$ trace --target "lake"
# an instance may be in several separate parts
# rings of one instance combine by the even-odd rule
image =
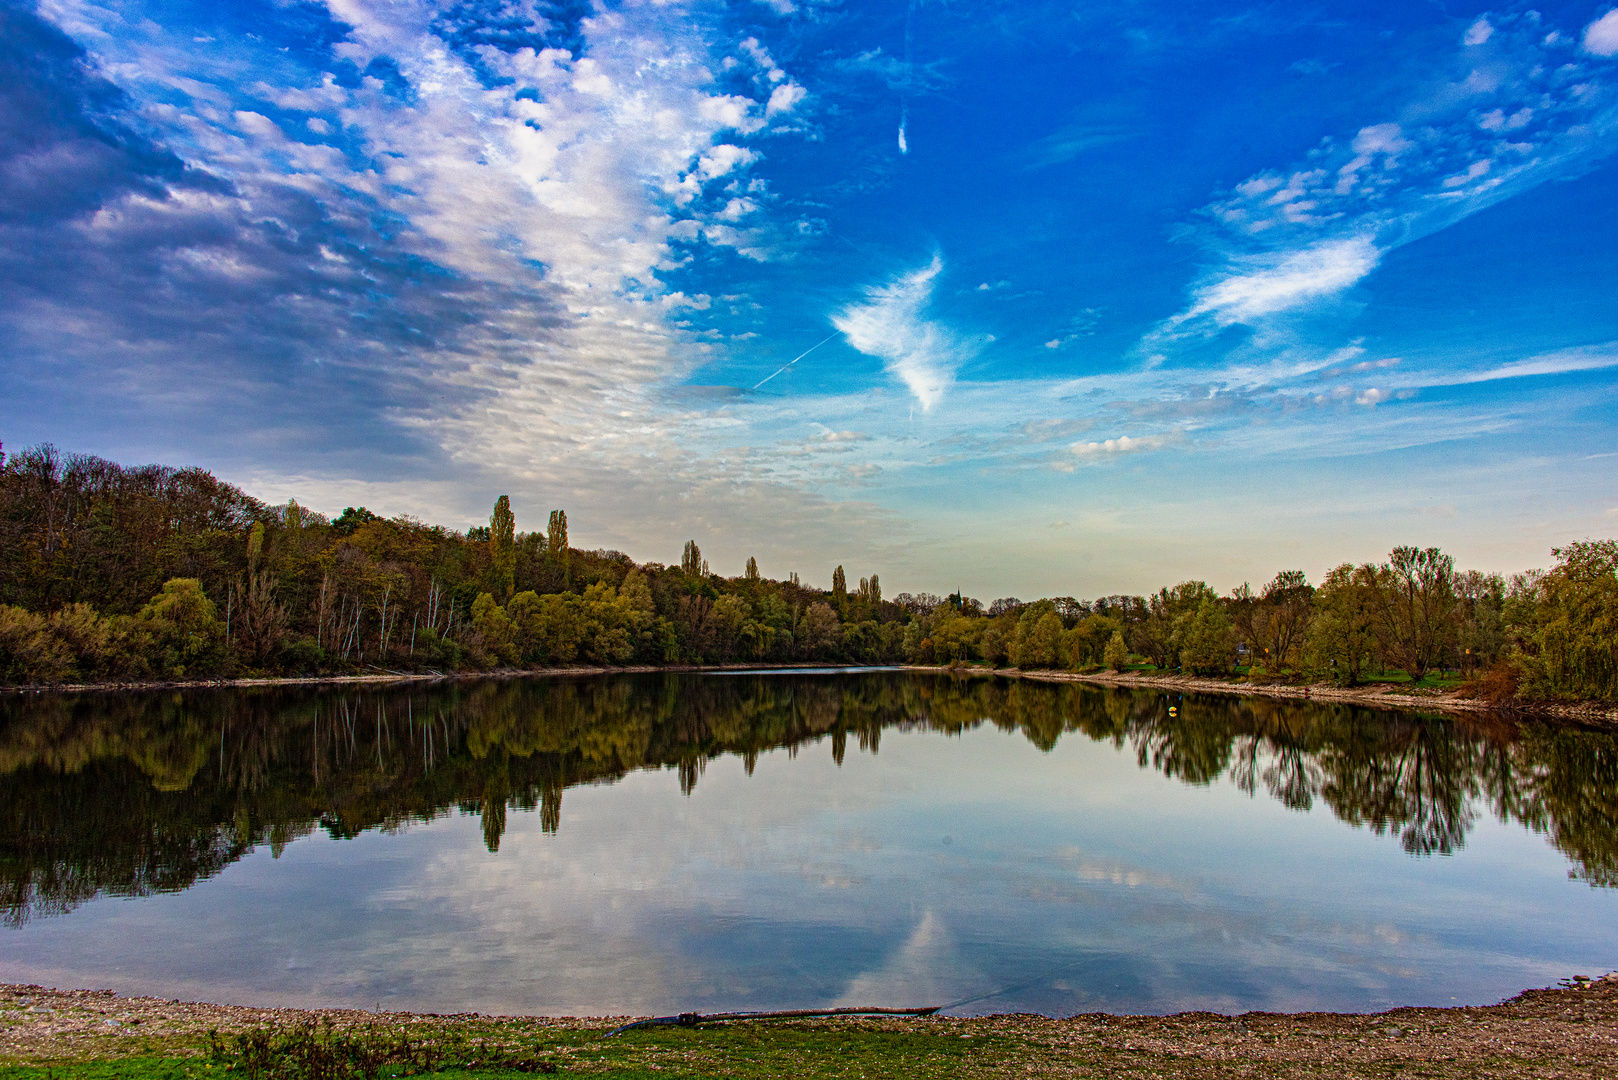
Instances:
[[[1556,726],[1411,715],[1305,702],[1119,690],[992,677],[873,671],[632,675],[427,684],[0,697],[0,980],[238,1003],[539,1014],[609,1014],[803,1007],[947,1005],[952,1014],[1379,1009],[1398,1004],[1488,1004],[1528,987],[1618,969],[1618,737]]]

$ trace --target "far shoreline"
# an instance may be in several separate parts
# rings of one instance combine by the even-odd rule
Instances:
[[[379,686],[556,677],[587,677],[619,674],[828,671],[862,671],[881,670],[1014,678],[1053,683],[1074,682],[1122,689],[1156,689],[1193,693],[1346,704],[1388,711],[1429,712],[1513,720],[1539,720],[1618,731],[1618,703],[1599,701],[1565,703],[1531,700],[1500,704],[1459,696],[1456,692],[1402,693],[1376,685],[1344,687],[1329,683],[1254,683],[1158,672],[1071,671],[959,665],[808,663],[738,663],[715,665],[639,665],[619,667],[580,665],[549,668],[505,668],[474,672],[398,672],[381,669],[372,674],[243,677],[223,679],[162,681],[157,680],[0,686],[0,696],[59,695],[199,689],[235,689],[336,686]]]

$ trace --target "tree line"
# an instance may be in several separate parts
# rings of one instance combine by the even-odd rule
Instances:
[[[763,577],[752,557],[739,577],[713,573],[695,541],[687,541],[678,564],[638,563],[622,552],[573,548],[565,510],[551,510],[543,530],[521,531],[508,497],[498,498],[487,525],[463,532],[353,506],[332,519],[290,502],[270,506],[198,468],[130,467],[41,445],[0,460],[0,684],[45,684],[92,680],[185,680],[254,675],[491,670],[495,668],[821,662],[1009,665],[1027,669],[1143,668],[1253,679],[1329,679],[1348,686],[1393,671],[1419,683],[1437,672],[1458,672],[1492,698],[1618,699],[1618,540],[1584,540],[1553,551],[1554,566],[1509,576],[1461,570],[1437,548],[1398,547],[1382,562],[1343,563],[1313,585],[1302,571],[1283,571],[1259,588],[1220,593],[1201,580],[1182,582],[1147,595],[982,602],[962,595],[884,594],[877,573],[851,584],[839,565],[828,589]]]

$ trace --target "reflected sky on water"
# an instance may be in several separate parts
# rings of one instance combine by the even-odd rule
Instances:
[[[873,673],[835,676],[662,675],[475,683],[429,688],[245,691],[7,699],[0,703],[0,871],[6,899],[0,979],[248,1003],[586,1014],[812,1006],[952,1004],[955,1013],[1297,1009],[1492,1002],[1528,986],[1618,968],[1618,743],[1610,734],[1229,697],[1196,698],[987,678]]]

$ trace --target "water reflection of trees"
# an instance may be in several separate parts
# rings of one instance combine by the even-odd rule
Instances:
[[[560,828],[562,791],[575,784],[609,782],[636,769],[672,768],[688,794],[717,755],[738,755],[750,774],[760,752],[826,741],[840,765],[852,740],[858,752],[876,753],[887,728],[958,733],[990,723],[1047,750],[1072,734],[1132,750],[1140,765],[1190,785],[1229,781],[1303,811],[1323,802],[1342,821],[1396,837],[1411,854],[1453,853],[1484,812],[1543,833],[1572,860],[1574,874],[1595,885],[1618,886],[1618,741],[1611,735],[1560,728],[1418,717],[1319,704],[1225,697],[1173,699],[1160,694],[1007,680],[890,674],[842,677],[668,675],[479,683],[369,690],[278,690],[11,698],[0,702],[0,900],[9,922],[67,910],[98,893],[138,895],[186,888],[264,844],[277,856],[288,842],[319,827],[334,838],[401,828],[457,810],[480,815],[489,850],[498,850],[510,809],[537,810],[546,832]]]

